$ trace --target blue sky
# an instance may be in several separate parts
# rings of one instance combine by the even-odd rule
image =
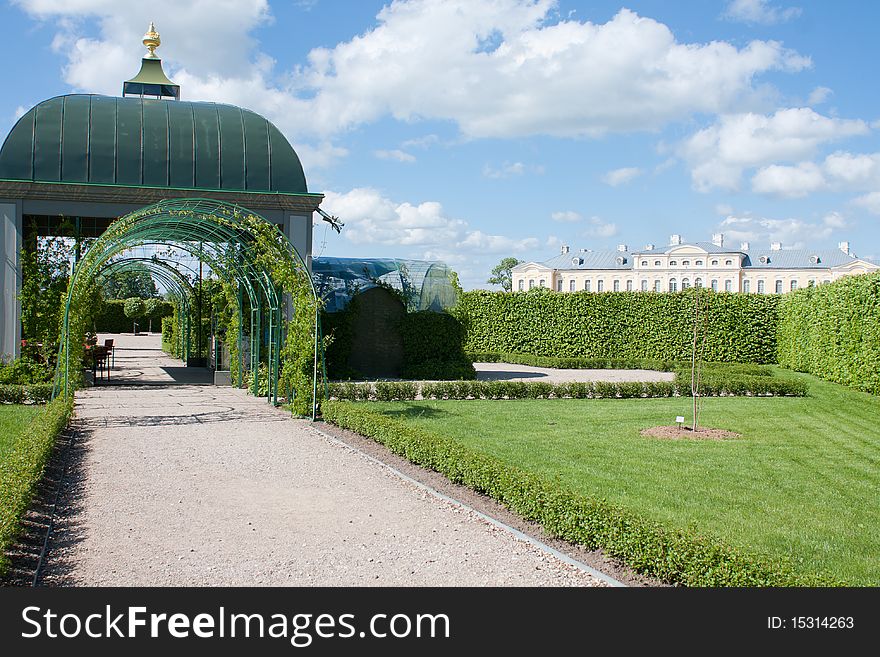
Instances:
[[[302,158],[311,191],[326,193],[324,207],[347,223],[340,236],[316,223],[315,255],[443,259],[458,271],[466,288],[483,287],[491,267],[504,256],[541,261],[554,255],[562,244],[593,249],[664,244],[674,232],[696,242],[723,231],[728,244],[782,242],[784,247],[832,247],[847,239],[858,256],[880,259],[880,108],[877,80],[879,4],[860,1],[738,0],[650,0],[626,2],[553,0],[414,0],[391,3],[370,1],[160,0],[14,0],[4,5],[4,93],[0,101],[0,139],[21,113],[44,98],[74,91],[116,95],[139,67],[142,34],[153,19],[164,41],[159,51],[169,76],[182,86],[182,99],[236,103],[266,115],[286,134]]]

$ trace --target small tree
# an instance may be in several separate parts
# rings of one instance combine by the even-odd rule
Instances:
[[[133,320],[133,333],[138,334],[136,319],[144,316],[146,308],[143,299],[136,297],[132,297],[125,300],[123,309],[126,317]]]
[[[512,268],[521,263],[521,261],[513,257],[508,257],[501,260],[501,262],[492,269],[491,276],[487,281],[491,285],[500,285],[505,292],[510,292],[512,289]]]
[[[149,324],[148,332],[152,333],[152,319],[160,309],[163,303],[162,299],[158,298],[149,298],[144,303],[144,315],[148,318]]]

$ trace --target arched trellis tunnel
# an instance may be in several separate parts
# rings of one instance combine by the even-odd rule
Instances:
[[[284,392],[302,414],[307,408],[315,419],[318,397],[318,361],[321,350],[320,333],[319,299],[304,260],[278,228],[259,215],[239,206],[208,199],[184,199],[159,202],[131,213],[115,221],[85,252],[71,276],[63,318],[55,393],[67,395],[71,393],[71,367],[78,367],[82,352],[82,337],[85,332],[83,306],[87,301],[89,286],[101,275],[114,267],[125,267],[125,251],[145,245],[171,245],[204,261],[223,283],[236,292],[238,320],[237,349],[239,386],[245,369],[250,373],[250,388],[255,395],[260,389],[261,365],[265,357],[268,400],[277,403],[284,373]],[[170,283],[182,298],[187,295],[179,273],[153,259],[149,270]],[[248,359],[245,363],[244,303],[246,299],[249,320]],[[264,333],[266,352],[262,352]]]

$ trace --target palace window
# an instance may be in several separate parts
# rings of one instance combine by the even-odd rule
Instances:
[[[518,282],[518,289],[519,291],[523,291],[524,289],[524,280],[522,279],[521,278]]]
[[[759,280],[757,284],[757,292],[760,293],[764,293],[765,291],[765,283],[763,280]]]
[[[695,262],[695,266],[703,266],[703,262],[702,260],[698,260]]]
[[[620,281],[618,280],[614,280],[613,283],[613,291],[615,292],[619,292],[620,290]]]
[[[676,279],[673,278],[669,280],[668,288],[669,287],[669,292],[676,292],[677,290],[677,283]]]
[[[557,282],[557,291],[560,292],[562,291],[563,287],[563,280],[561,279],[560,278]]]
[[[781,280],[776,280],[775,283],[775,292],[780,295],[783,291],[783,281]]]
[[[648,290],[648,282],[646,279],[641,281],[641,289],[643,292]]]
[[[576,289],[576,281],[573,279],[571,279],[569,285],[569,291],[573,293]]]
[[[658,267],[661,266],[661,261],[659,260],[655,260],[654,262],[654,266]]]
[[[544,279],[540,279],[539,284],[540,287],[542,288],[546,287],[546,280]]]
[[[604,280],[598,280],[597,283],[597,291],[599,292],[603,292],[604,290]]]
[[[716,279],[712,279],[711,282],[711,289],[716,292],[718,291],[718,280]]]
[[[731,260],[726,260],[724,265],[731,266],[733,265],[733,261]]]
[[[717,266],[719,263],[719,261],[717,260],[712,260],[711,263],[712,266]]]
[[[584,290],[588,292],[592,291],[591,290],[591,280],[585,280],[584,286]]]
[[[701,278],[696,278],[695,283],[695,287],[700,288],[704,287],[703,286],[703,282]]]
[[[790,290],[792,291],[797,290],[798,286],[798,284],[797,280],[792,280],[790,283]]]
[[[725,283],[725,292],[731,292],[732,290],[732,281],[730,280],[726,280]]]
[[[530,279],[529,282],[529,288],[530,290],[534,288],[534,283],[535,283],[534,279]]]
[[[744,280],[742,285],[743,287],[743,292],[746,293],[750,293],[750,289],[751,285],[749,280]]]
[[[681,286],[682,290],[690,288],[690,279],[688,278],[683,278]]]
[[[690,261],[689,260],[685,260],[683,261],[682,262],[682,266],[688,266],[690,265]]]
[[[675,266],[677,265],[677,261],[673,260],[672,259],[669,263],[670,266]]]
[[[628,291],[632,291],[633,289],[633,281],[631,280],[627,280],[626,285],[626,290]]]
[[[648,261],[644,260],[645,261],[641,261],[641,266],[643,267],[647,267],[648,265]]]
[[[654,291],[657,292],[661,292],[661,282],[659,279],[655,279],[654,284]]]

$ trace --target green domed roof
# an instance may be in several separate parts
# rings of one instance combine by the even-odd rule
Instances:
[[[298,156],[288,141],[272,123],[254,112],[234,106],[210,103],[156,100],[137,97],[120,98],[95,95],[66,95],[43,101],[23,115],[9,133],[0,151],[0,180],[156,187],[201,190],[308,194],[305,177]]]

